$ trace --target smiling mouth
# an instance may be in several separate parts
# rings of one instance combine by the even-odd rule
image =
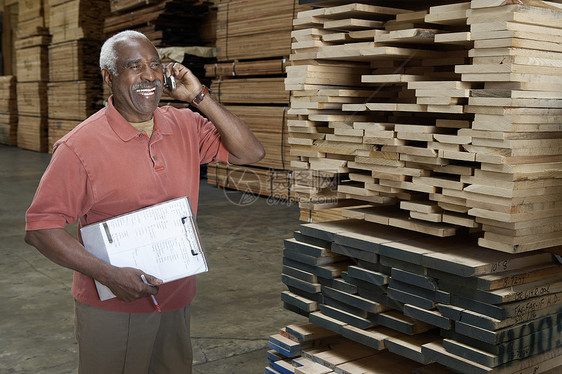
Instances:
[[[138,89],[134,91],[138,93],[141,95],[145,96],[149,96],[154,95],[156,91],[156,87],[151,87],[153,88],[148,88]]]

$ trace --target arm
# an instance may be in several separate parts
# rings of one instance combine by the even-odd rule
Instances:
[[[55,263],[70,269],[80,272],[97,280],[108,287],[121,300],[128,302],[158,293],[157,287],[151,287],[144,284],[140,277],[143,273],[140,269],[126,268],[119,268],[102,261],[91,254],[73,237],[64,228],[53,228],[55,229],[34,230],[26,231],[25,241],[39,250],[42,254]],[[159,286],[163,281],[146,274],[148,282]]]
[[[215,126],[221,136],[221,140],[229,152],[229,162],[235,164],[249,164],[254,163],[260,160],[265,156],[265,152],[264,148],[244,122],[219,103],[208,93],[197,107]],[[202,91],[202,85],[192,72],[188,69],[180,64],[174,63],[172,66],[168,65],[165,70],[165,74],[169,75],[173,74],[176,79],[177,85],[177,89],[167,92],[176,99],[187,102],[191,102]]]

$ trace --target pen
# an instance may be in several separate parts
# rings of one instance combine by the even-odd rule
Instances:
[[[156,308],[159,313],[161,313],[161,309],[154,295],[151,295],[151,297]],[[150,284],[146,279],[146,278],[144,274],[141,274],[141,278],[143,282],[147,285],[154,287],[154,285]]]

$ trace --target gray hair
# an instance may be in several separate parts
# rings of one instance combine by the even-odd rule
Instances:
[[[109,71],[112,75],[117,76],[118,74],[116,63],[117,59],[117,55],[115,45],[119,42],[133,38],[141,38],[150,41],[145,35],[137,31],[131,30],[126,30],[116,34],[109,38],[105,41],[101,48],[100,55],[100,62],[99,60],[101,70],[105,69]]]

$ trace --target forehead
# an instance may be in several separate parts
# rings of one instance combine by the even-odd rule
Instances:
[[[150,61],[159,60],[159,56],[155,48],[150,41],[140,38],[130,38],[130,39],[118,41],[115,46],[116,50],[117,61],[121,64],[126,64],[131,61],[143,60]]]

